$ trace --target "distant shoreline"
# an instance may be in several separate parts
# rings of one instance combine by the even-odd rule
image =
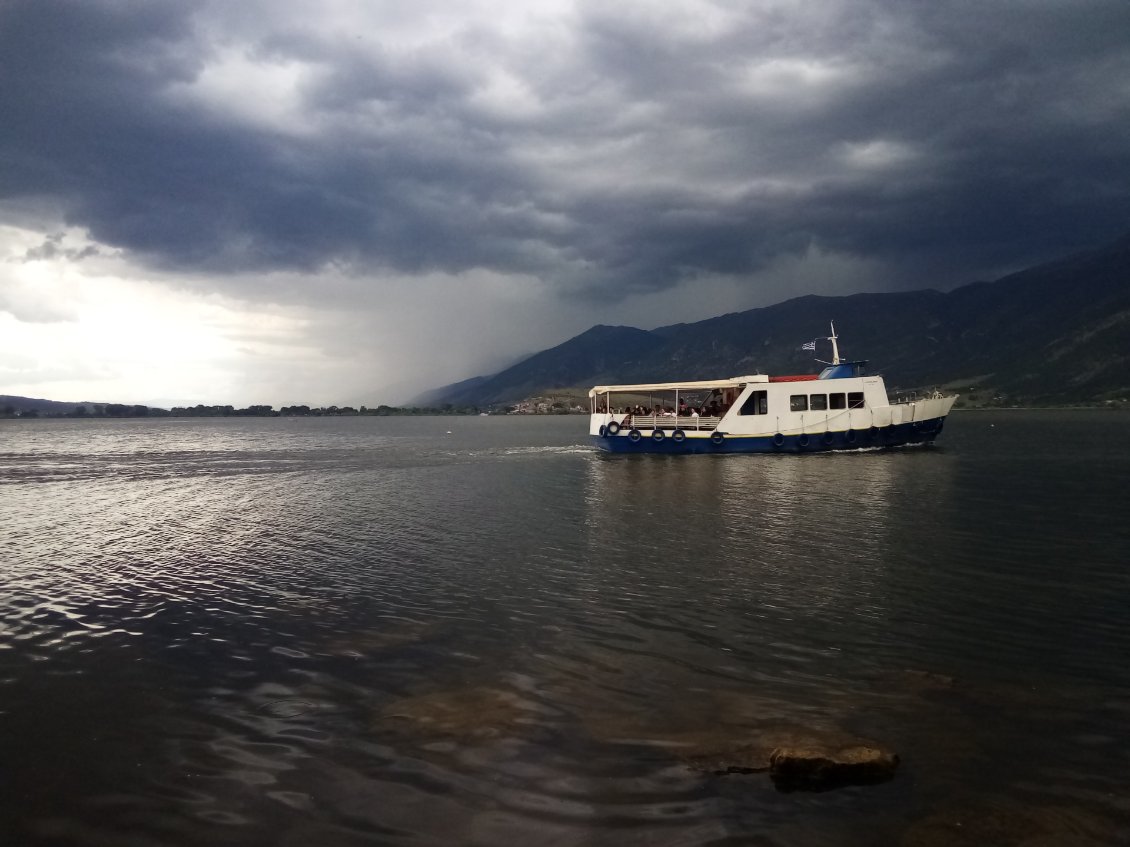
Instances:
[[[159,410],[152,410],[156,413],[140,415],[80,415],[66,414],[0,415],[0,421],[90,421],[113,420],[200,420],[264,418],[286,419],[377,417],[493,417],[497,418],[587,416],[587,411],[518,412],[456,411],[426,410],[389,413],[361,412],[341,412],[301,414],[215,414],[211,415],[189,414],[173,414]],[[1118,413],[1127,411],[1125,404],[1097,406],[1029,406],[953,408],[950,414],[1005,412],[1107,412]]]

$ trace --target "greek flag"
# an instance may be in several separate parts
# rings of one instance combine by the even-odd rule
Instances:
[[[808,350],[815,351],[816,347],[816,343],[814,339],[802,345],[801,350]]]

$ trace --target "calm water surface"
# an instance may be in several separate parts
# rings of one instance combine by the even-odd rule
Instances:
[[[955,413],[936,448],[801,456],[607,457],[587,445],[585,418],[272,419],[0,422],[0,845],[213,845],[510,844],[569,845],[1124,844],[1130,831],[1130,457],[1119,412]],[[766,774],[714,776],[690,769],[687,756],[779,738],[782,733],[837,733],[890,746],[903,760],[892,782],[819,792],[779,792]]]

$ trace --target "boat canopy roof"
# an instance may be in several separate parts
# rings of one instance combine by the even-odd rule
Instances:
[[[612,393],[636,393],[669,390],[695,390],[719,388],[739,388],[749,383],[769,383],[769,375],[759,374],[716,380],[634,384],[610,385],[595,386],[587,393],[590,398],[598,395]]]

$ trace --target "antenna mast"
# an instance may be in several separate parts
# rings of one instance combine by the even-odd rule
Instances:
[[[833,365],[839,365],[841,360],[840,359],[838,348],[837,339],[834,326],[834,321],[831,321],[831,336],[829,336],[827,340],[831,341],[833,352]]]

